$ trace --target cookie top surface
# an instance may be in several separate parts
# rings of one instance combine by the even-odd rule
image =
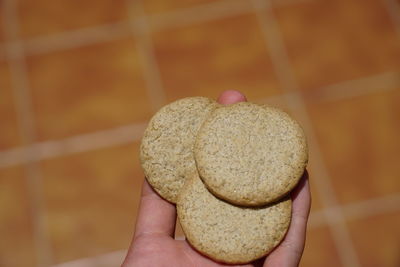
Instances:
[[[200,252],[217,261],[233,264],[248,263],[264,256],[269,253],[272,249],[278,245],[285,235],[290,223],[291,215],[291,202],[290,198],[285,198],[279,202],[262,207],[247,207],[235,206],[216,197],[208,191],[204,184],[198,176],[199,175],[195,175],[187,181],[178,198],[177,207],[178,217],[187,240]]]
[[[167,105],[160,109],[151,119],[142,139],[140,150],[140,160],[145,174],[148,181],[155,190],[164,198],[171,202],[175,203],[179,191],[182,187],[188,174],[197,172],[193,155],[193,148],[196,135],[198,130],[208,114],[218,105],[215,101],[204,97],[190,97],[178,100]]]
[[[286,113],[278,109],[263,105],[259,105],[247,102],[243,102],[221,107],[214,110],[203,124],[197,136],[194,151],[197,167],[201,177],[210,191],[219,197],[234,204],[248,206],[255,206],[264,205],[277,200],[292,190],[302,176],[308,160],[308,150],[305,135],[299,124]]]

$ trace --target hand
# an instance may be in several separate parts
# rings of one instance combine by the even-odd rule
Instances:
[[[150,186],[144,179],[139,210],[134,237],[122,267],[163,266],[228,266],[223,264],[217,263],[199,253],[190,246],[186,240],[174,240],[174,234],[176,219],[176,210],[175,206],[161,198]],[[294,266],[298,266],[303,252],[305,242],[307,222],[311,204],[311,198],[308,180],[308,175],[306,171],[299,183],[291,194],[293,202],[292,217],[291,223],[288,231],[283,241],[266,257],[244,266],[286,266],[290,267]],[[236,91],[226,91],[219,96],[218,102],[222,104],[229,104],[247,100],[242,94]]]

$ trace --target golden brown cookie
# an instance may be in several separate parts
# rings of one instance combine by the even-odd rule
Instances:
[[[196,135],[198,130],[208,114],[218,105],[215,101],[204,97],[191,97],[178,100],[163,107],[152,117],[142,139],[140,150],[140,159],[146,177],[148,181],[157,192],[164,198],[171,202],[175,203],[177,195],[183,185],[187,175],[197,172],[193,156],[193,148]]]
[[[195,158],[198,170],[202,179],[211,192],[223,199],[234,204],[249,206],[255,206],[264,205],[277,200],[292,190],[302,176],[308,160],[308,155],[306,139],[303,131],[299,124],[286,113],[278,109],[246,102],[243,102],[221,107],[214,110],[203,124],[197,136],[194,151]]]
[[[234,264],[248,263],[264,256],[280,243],[284,236],[289,226],[291,217],[291,202],[290,198],[285,198],[279,202],[262,207],[246,207],[236,206],[222,200],[210,193],[202,182],[198,175],[194,174],[187,182],[181,191],[178,198],[177,207],[178,217],[186,237],[190,244],[200,252],[217,261]]]

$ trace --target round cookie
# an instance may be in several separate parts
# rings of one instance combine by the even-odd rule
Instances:
[[[244,207],[233,205],[218,198],[209,192],[197,174],[192,176],[187,182],[178,197],[177,208],[178,217],[184,233],[190,244],[200,252],[217,261],[232,264],[242,264],[250,262],[262,257],[269,253],[272,249],[278,245],[285,235],[289,226],[291,217],[291,198],[285,198],[279,202],[262,207]]]
[[[214,110],[203,124],[197,136],[194,151],[195,158],[199,174],[210,191],[219,197],[234,204],[246,206],[255,206],[264,205],[277,200],[292,190],[302,176],[308,160],[308,150],[305,136],[301,126],[287,114],[279,109],[247,102],[243,102],[221,107]]]
[[[146,177],[148,181],[157,192],[164,198],[171,202],[175,203],[179,191],[182,187],[187,176],[193,172],[197,172],[193,154],[193,149],[194,143],[198,130],[208,114],[218,105],[215,101],[204,97],[190,97],[178,100],[163,107],[152,117],[142,139],[140,150],[140,160]]]

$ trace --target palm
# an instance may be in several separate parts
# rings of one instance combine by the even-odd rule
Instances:
[[[135,235],[122,267],[145,266],[224,266],[228,265],[219,264],[200,254],[195,250],[184,240],[173,240],[176,221],[176,209],[174,205],[162,199],[150,186],[145,179],[143,186],[138,218],[136,224]],[[307,171],[291,194],[293,202],[292,215],[292,220],[287,234],[281,244],[270,253],[266,259],[261,259],[252,264],[243,266],[297,266],[300,260],[304,247],[306,227],[311,201]],[[219,97],[218,102],[222,104],[229,104],[246,100],[242,94],[236,91],[226,91]]]
[[[132,266],[205,266],[226,266],[215,262],[200,254],[196,251],[184,240],[175,240],[168,235],[158,234],[152,234],[146,235],[146,234],[136,238],[135,244],[133,248],[132,254],[136,260],[136,262],[132,261],[127,267]],[[245,265],[249,267],[253,265]]]

